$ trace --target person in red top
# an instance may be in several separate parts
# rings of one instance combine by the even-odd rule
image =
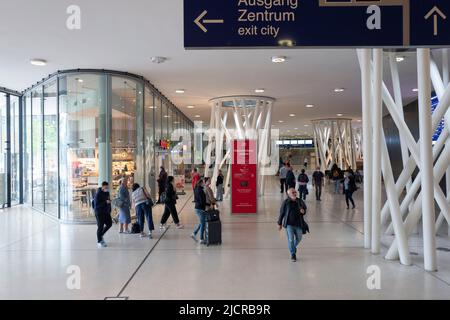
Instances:
[[[192,182],[192,186],[193,190],[194,190],[200,178],[200,174],[198,173],[196,168],[194,168],[191,173]]]

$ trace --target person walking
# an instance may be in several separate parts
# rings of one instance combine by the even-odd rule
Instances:
[[[320,166],[317,166],[312,176],[312,182],[313,186],[315,189],[316,200],[319,201],[321,201],[322,188],[324,185],[324,177],[325,177],[324,173],[320,171]]]
[[[199,181],[200,177],[200,175],[197,170],[197,168],[194,168],[191,172],[191,177],[192,187],[193,191],[194,191],[198,181]],[[195,202],[194,200],[191,202]]]
[[[219,170],[216,182],[216,200],[219,201],[223,201],[223,195],[224,189],[223,185],[224,183],[224,178],[223,174],[221,170]]]
[[[160,225],[160,229],[162,230],[166,229],[166,223],[169,217],[172,216],[173,221],[176,225],[176,229],[182,229],[184,226],[180,223],[176,207],[176,204],[178,197],[175,190],[174,180],[174,176],[169,176],[167,182],[167,186],[165,191],[166,195],[166,199],[163,214],[161,218]]]
[[[342,179],[343,187],[343,194],[344,192],[347,208],[348,210],[349,208],[349,203],[350,201],[352,205],[352,209],[355,209],[355,204],[353,198],[353,194],[357,189],[357,188],[354,175],[348,172],[345,172],[345,176],[343,180]]]
[[[284,193],[285,191],[284,192],[286,185],[286,178],[288,170],[287,164],[285,162],[282,167],[281,167],[279,171],[280,187],[280,193]]]
[[[205,236],[206,214],[205,212],[206,208],[206,195],[204,189],[204,180],[200,179],[197,184],[196,188],[194,190],[195,212],[198,218],[199,224],[195,228],[192,234],[191,233],[191,238],[197,241],[197,235],[200,231],[200,243],[205,245]]]
[[[332,168],[331,169],[331,180],[333,181],[334,187],[334,194],[339,193],[339,183],[341,179],[341,171],[337,164],[333,164]]]
[[[140,229],[140,238],[147,237],[144,231],[145,225],[145,220],[147,220],[149,232],[148,230],[148,236],[151,240],[152,236],[152,232],[154,229],[154,224],[152,214],[152,210],[153,202],[150,195],[145,187],[141,187],[138,183],[134,183],[132,187],[132,198],[135,208],[137,218]]]
[[[302,238],[303,232],[304,222],[303,217],[306,213],[307,208],[303,200],[297,197],[297,193],[294,188],[289,188],[287,192],[288,198],[284,200],[280,209],[280,214],[278,220],[278,227],[280,231],[284,227],[286,230],[288,243],[288,247],[290,252],[291,257],[291,261],[295,262],[297,259],[297,248]]]
[[[299,193],[299,197],[304,200],[306,200],[306,195],[308,194],[308,190],[307,185],[309,181],[309,179],[306,173],[305,174],[305,169],[302,169],[301,172],[298,177],[299,187],[298,189]]]
[[[131,222],[131,212],[130,214],[131,202],[130,195],[128,187],[128,181],[127,177],[123,177],[120,182],[120,186],[118,191],[118,195],[116,199],[116,204],[119,210],[119,233],[129,233],[128,226]]]
[[[161,196],[163,192],[164,192],[166,188],[168,175],[163,166],[161,166],[159,176],[157,181],[158,183],[158,189],[159,189],[158,193],[158,197],[157,204],[161,203]]]
[[[306,170],[308,166],[308,159],[306,156],[304,160],[304,166]]]
[[[205,177],[204,180],[205,185],[206,201],[206,210],[214,209],[216,205],[216,201],[217,202],[214,196],[214,194],[210,186],[211,184],[211,178],[207,177]]]
[[[111,228],[112,224],[111,209],[111,201],[108,182],[104,181],[101,186],[97,191],[94,200],[94,205],[95,213],[97,224],[97,245],[100,247],[107,247],[107,245],[103,238],[107,231]]]
[[[296,183],[296,179],[294,174],[293,169],[289,164],[287,164],[287,168],[288,170],[286,174],[286,193],[289,188],[294,188],[295,190]]]

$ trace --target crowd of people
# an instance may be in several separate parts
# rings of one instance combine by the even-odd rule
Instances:
[[[171,217],[177,229],[184,228],[179,219],[176,205],[178,197],[176,190],[174,177],[168,175],[164,167],[161,166],[159,175],[157,180],[158,186],[158,200],[154,203],[149,191],[143,186],[141,186],[137,183],[133,183],[130,191],[128,186],[129,182],[127,177],[123,177],[120,182],[116,197],[112,200],[109,188],[109,183],[104,181],[98,189],[92,202],[92,207],[94,210],[97,223],[97,243],[99,247],[108,247],[103,237],[112,226],[113,220],[111,215],[113,207],[117,208],[118,213],[119,233],[122,234],[139,233],[141,238],[152,238],[152,234],[155,228],[153,218],[152,209],[155,204],[161,204],[165,206],[160,221],[159,228],[162,232],[167,229],[167,220]],[[211,186],[212,180],[208,177],[202,178],[195,167],[191,173],[192,186],[194,194],[195,210],[199,222],[191,236],[197,242],[197,234],[200,233],[200,243],[205,244],[205,233],[206,211],[217,208],[217,202],[223,201],[223,190],[224,176],[220,169],[217,175],[217,178],[215,182],[217,191],[215,197]],[[134,207],[136,215],[136,223],[132,225],[131,208]],[[144,231],[147,221],[148,233]]]
[[[321,201],[322,189],[325,185],[325,180],[327,177],[332,184],[334,193],[335,194],[342,193],[345,197],[347,209],[350,209],[350,203],[353,209],[356,207],[353,199],[353,194],[357,189],[355,172],[350,168],[344,171],[334,164],[329,171],[328,177],[320,170],[320,166],[317,166],[311,177],[312,185],[315,191],[315,196],[317,201]],[[308,188],[308,184],[310,181],[305,169],[301,169],[301,172],[296,179],[293,168],[289,162],[285,162],[279,170],[280,188],[281,193],[287,193],[289,189],[293,188],[294,190],[298,182],[298,195],[302,200],[306,200],[306,197],[309,193]],[[307,165],[306,160],[305,163]]]

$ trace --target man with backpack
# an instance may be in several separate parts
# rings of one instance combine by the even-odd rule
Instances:
[[[306,213],[307,208],[305,204],[302,199],[297,198],[297,193],[293,187],[288,190],[288,198],[284,200],[280,209],[280,214],[278,220],[278,227],[280,231],[284,227],[286,230],[289,250],[291,255],[291,261],[295,262],[297,259],[297,248],[302,238],[303,234],[309,231],[309,229],[303,217]]]
[[[107,231],[111,228],[112,224],[111,211],[111,200],[109,190],[109,184],[105,180],[102,184],[101,188],[98,189],[95,195],[93,202],[93,206],[97,222],[97,245],[100,247],[107,247],[107,245],[103,238]]]
[[[307,185],[309,181],[309,179],[305,172],[305,169],[302,169],[301,172],[298,177],[299,186],[298,190],[300,199],[306,200],[306,196],[308,193]]]
[[[295,190],[296,181],[294,173],[292,168],[288,162],[287,166],[287,170],[288,168],[286,175],[286,193],[289,188],[294,188]]]
[[[324,173],[320,171],[320,166],[317,166],[316,170],[313,174],[312,179],[313,186],[315,187],[316,200],[321,202],[321,198],[322,188],[324,184]]]

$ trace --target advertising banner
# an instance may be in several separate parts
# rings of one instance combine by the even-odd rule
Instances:
[[[255,140],[233,140],[232,145],[233,150],[232,167],[232,195],[232,214],[256,214],[257,212],[257,144]]]
[[[174,175],[174,180],[177,194],[184,194],[185,180],[185,176],[183,175]]]

